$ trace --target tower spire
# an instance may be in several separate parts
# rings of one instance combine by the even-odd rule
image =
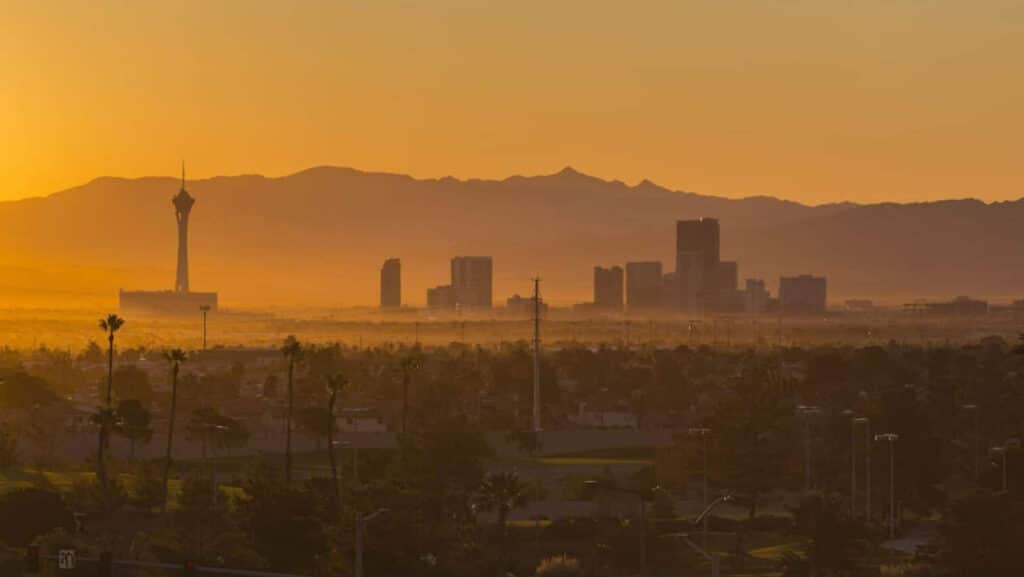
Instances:
[[[181,185],[181,189],[184,190],[185,188],[185,162],[183,158],[182,160],[182,164]]]

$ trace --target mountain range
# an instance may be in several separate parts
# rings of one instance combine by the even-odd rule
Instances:
[[[1024,200],[990,203],[970,199],[908,204],[841,203],[811,206],[765,196],[731,199],[667,189],[646,180],[635,185],[595,178],[567,168],[555,174],[490,180],[429,179],[322,166],[279,178],[248,175],[189,180],[186,187],[196,200],[191,219],[191,273],[193,290],[219,290],[223,307],[245,307],[269,305],[327,307],[376,304],[379,268],[385,257],[400,257],[403,265],[403,302],[423,304],[426,288],[447,283],[452,255],[493,255],[496,302],[531,289],[530,277],[540,275],[544,297],[555,304],[591,300],[592,266],[661,259],[668,273],[674,268],[675,220],[711,216],[721,220],[722,259],[739,261],[740,278],[764,278],[774,293],[779,276],[806,273],[828,276],[830,301],[865,297],[892,304],[917,298],[939,299],[965,294],[997,301],[1024,297]],[[0,297],[12,305],[106,305],[115,303],[118,288],[163,289],[173,286],[176,230],[171,200],[181,183],[171,177],[103,178],[49,196],[0,203]]]

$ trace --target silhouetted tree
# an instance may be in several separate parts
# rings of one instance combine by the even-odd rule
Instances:
[[[97,476],[101,484],[105,483],[107,478],[104,453],[108,440],[111,425],[114,419],[112,401],[114,348],[115,335],[124,324],[125,320],[114,314],[110,314],[105,318],[101,319],[98,324],[100,329],[107,334],[108,346],[108,367],[106,393],[105,407],[101,410],[99,418],[99,434],[97,456]]]
[[[294,335],[289,335],[285,340],[280,350],[287,363],[287,385],[288,389],[287,396],[286,425],[285,454],[285,486],[291,486],[292,470],[292,426],[294,402],[294,373],[296,364],[301,360],[303,353],[303,347]]]
[[[497,537],[502,560],[504,564],[507,532],[507,520],[509,513],[527,504],[529,486],[521,481],[515,472],[507,471],[489,473],[484,478],[478,490],[476,501],[480,511],[494,511],[497,515]]]
[[[348,384],[347,378],[342,372],[337,374],[325,376],[326,383],[329,395],[328,400],[326,429],[327,429],[328,452],[332,476],[334,495],[336,506],[340,506],[340,483],[339,472],[336,461],[334,443],[335,415],[335,408],[338,397],[343,393]]]
[[[134,460],[137,442],[148,443],[154,433],[151,424],[152,416],[149,410],[143,406],[139,400],[134,399],[120,400],[116,413],[117,418],[114,424],[114,431],[128,440],[130,444],[130,457]]]
[[[172,460],[172,452],[177,406],[178,382],[181,364],[185,362],[187,357],[184,351],[180,349],[169,350],[164,355],[170,366],[171,386],[171,396],[168,420],[168,429],[163,476],[163,497],[162,512],[166,512],[168,495],[168,484]]]

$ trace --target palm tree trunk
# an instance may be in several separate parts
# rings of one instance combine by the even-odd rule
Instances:
[[[107,418],[110,414],[112,402],[112,376],[113,366],[114,338],[112,330],[108,337],[108,371],[106,393],[106,415],[101,419],[97,454],[97,477],[102,486],[106,484],[107,476],[105,462],[105,451],[108,433],[107,428]]]
[[[167,442],[165,456],[165,463],[163,475],[163,502],[161,512],[166,513],[168,497],[168,487],[171,464],[172,446],[173,441],[176,412],[176,398],[178,375],[178,367],[176,364],[172,370],[172,392],[169,417]]]
[[[340,511],[340,489],[338,472],[335,455],[334,444],[334,410],[337,394],[336,390],[332,388],[329,399],[327,431],[327,439],[329,459],[331,469],[333,484],[333,490],[335,498],[335,509]]]
[[[286,487],[291,487],[292,462],[291,445],[293,398],[293,384],[294,360],[290,359],[288,367],[288,397],[286,419],[286,436],[285,459],[285,477]]]

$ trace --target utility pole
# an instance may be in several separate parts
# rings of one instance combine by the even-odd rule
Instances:
[[[540,295],[539,290],[540,280],[539,276],[532,279],[534,284],[534,318],[533,361],[533,429],[536,433],[542,430],[541,422],[540,357]]]
[[[203,324],[203,340],[202,349],[205,351],[207,348],[207,317],[208,313],[211,309],[210,305],[201,305],[200,310],[202,314]]]

